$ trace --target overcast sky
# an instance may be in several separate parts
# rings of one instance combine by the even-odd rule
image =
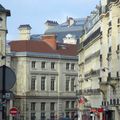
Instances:
[[[11,11],[11,15],[12,16],[8,17],[7,24],[8,32],[7,39],[9,40],[13,40],[18,39],[18,35],[19,33],[18,29],[19,25],[24,24],[30,24],[32,28],[31,33],[32,34],[40,34],[44,33],[45,27],[44,23],[48,20],[51,20],[58,21],[58,23],[61,23],[66,21],[67,16],[69,17],[78,18],[85,17],[91,14],[90,13],[90,12],[95,9],[96,4],[98,4],[100,0],[0,0],[0,4],[7,9],[8,9]]]

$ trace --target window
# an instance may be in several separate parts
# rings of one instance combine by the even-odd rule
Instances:
[[[56,113],[52,112],[50,114],[50,120],[55,120],[55,114]]]
[[[66,117],[69,118],[69,112],[66,112]]]
[[[120,48],[120,45],[117,45],[117,49],[119,52]]]
[[[52,62],[51,65],[51,69],[55,69],[55,62]]]
[[[3,20],[0,16],[0,27],[2,27],[2,22]]]
[[[41,112],[41,120],[45,120],[46,116],[45,118],[45,112]]]
[[[66,108],[69,108],[69,101],[66,101]]]
[[[31,111],[35,111],[36,102],[35,104],[35,102],[31,102]]]
[[[111,47],[109,47],[109,53],[111,53]]]
[[[118,23],[120,23],[120,18],[118,18]]]
[[[66,70],[69,70],[70,63],[66,63]]]
[[[31,63],[31,67],[34,69],[36,66],[36,61],[32,61]]]
[[[70,77],[66,77],[66,91],[69,91],[69,87]]]
[[[55,77],[51,77],[51,90],[54,91],[55,89]]]
[[[45,69],[45,62],[41,62],[41,68],[44,69]]]
[[[36,118],[35,113],[31,113],[31,120],[35,120]]]
[[[109,72],[108,75],[108,77],[111,77],[111,72]]]
[[[116,72],[116,77],[119,78],[120,76],[119,75],[119,71]]]
[[[32,76],[31,81],[31,90],[35,90],[35,86],[36,78],[35,76]]]
[[[74,70],[75,68],[75,64],[73,62],[71,65],[71,70]]]
[[[71,91],[74,91],[74,86],[75,78],[72,78],[71,81]]]
[[[45,77],[43,75],[41,78],[41,90],[45,90]]]
[[[41,111],[45,111],[45,102],[41,102]]]
[[[55,104],[56,103],[52,102],[50,104],[50,110],[53,111],[55,110]]]
[[[75,101],[71,101],[71,108],[74,108]]]

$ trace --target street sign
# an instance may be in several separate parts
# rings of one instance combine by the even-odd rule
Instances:
[[[3,89],[3,85],[2,87],[3,83],[3,67],[4,67],[5,71],[5,74],[4,72],[5,76],[5,90],[8,90],[12,88],[15,83],[16,79],[16,76],[12,69],[6,66],[5,66],[1,66],[0,69],[0,91],[4,90]]]
[[[16,116],[18,113],[18,109],[15,107],[14,107],[9,110],[9,114],[13,115],[11,116]]]

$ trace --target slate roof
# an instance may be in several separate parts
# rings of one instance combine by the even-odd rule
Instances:
[[[77,54],[77,49],[76,45],[70,44],[57,43],[57,49],[54,49],[49,46],[46,42],[42,41],[43,40],[38,41],[24,40],[24,41],[22,40],[20,41],[13,41],[9,43],[10,47],[12,52],[28,52],[39,53],[43,53],[54,54],[61,55],[76,56]]]
[[[3,12],[7,14],[7,16],[8,16],[12,15],[10,14],[10,10],[5,9],[0,3],[0,12]]]
[[[43,33],[46,34],[56,34],[57,40],[57,41],[62,42],[63,42],[63,38],[65,38],[67,34],[70,34],[75,35],[77,40],[79,40],[80,36],[84,33],[84,25],[86,18],[75,18],[74,21],[75,21],[73,25],[69,26],[67,22],[67,21],[61,24],[57,24],[57,25],[53,27],[55,28],[48,29]],[[41,36],[38,35],[36,36],[32,35],[32,40],[37,39]]]
[[[44,34],[56,34],[57,38],[57,39],[59,42],[63,42],[63,37],[64,39],[66,35],[69,34],[75,35],[77,40],[79,40],[80,36],[84,33],[84,24],[86,19],[84,18],[76,18],[78,19],[74,19],[74,24],[70,26],[69,25],[67,21],[61,24],[59,24],[53,28],[51,29],[46,30]]]

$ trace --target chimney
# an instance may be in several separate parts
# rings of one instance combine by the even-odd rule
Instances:
[[[42,36],[42,40],[48,44],[51,48],[56,49],[56,45],[57,47],[56,42],[56,35],[54,34],[50,34],[52,35],[44,35]]]
[[[46,26],[45,30],[51,29],[60,24],[56,23],[58,22],[56,21],[47,20],[45,23],[45,28]]]
[[[30,38],[31,26],[28,24],[23,24],[25,25],[20,25],[18,29],[19,29],[20,35],[20,40],[30,40]]]

